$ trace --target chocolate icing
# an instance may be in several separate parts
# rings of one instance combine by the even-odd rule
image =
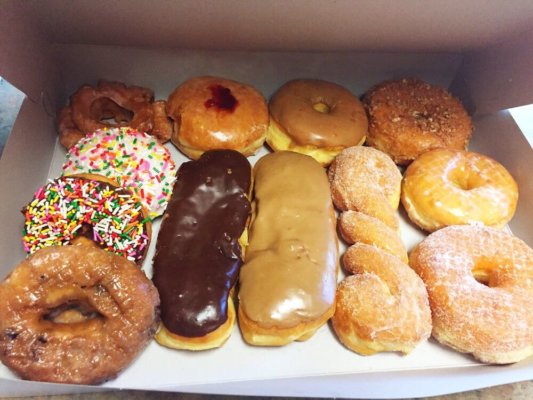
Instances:
[[[226,321],[229,292],[236,282],[242,261],[241,248],[238,240],[245,228],[251,207],[247,197],[251,183],[251,166],[244,156],[234,150],[214,150],[204,153],[200,159],[182,164],[178,171],[176,183],[159,232],[153,266],[153,282],[159,291],[161,299],[161,316],[166,329],[178,335],[188,337],[199,337],[215,330]]]

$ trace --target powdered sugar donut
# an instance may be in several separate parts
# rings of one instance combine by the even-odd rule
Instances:
[[[482,362],[502,364],[516,362],[533,355],[533,314],[531,310],[531,300],[533,296],[533,250],[518,238],[500,230],[479,226],[460,225],[447,227],[431,234],[413,250],[410,256],[410,265],[420,276],[427,287],[433,319],[433,336],[442,343],[462,352],[469,353]]]
[[[162,215],[168,203],[176,176],[176,167],[168,149],[151,136],[130,128],[124,127],[99,130],[86,136],[70,149],[67,155],[67,160],[63,166],[63,174],[68,175],[85,173],[102,175],[112,179],[138,196],[152,218]]]

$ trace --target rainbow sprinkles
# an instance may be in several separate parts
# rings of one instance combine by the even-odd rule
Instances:
[[[102,175],[114,180],[123,187],[131,191],[138,196],[152,219],[162,215],[170,198],[176,177],[176,166],[171,157],[169,150],[154,138],[142,132],[126,127],[121,128],[103,129],[90,134],[71,147],[67,155],[67,160],[63,166],[63,175],[72,175],[85,173]]]

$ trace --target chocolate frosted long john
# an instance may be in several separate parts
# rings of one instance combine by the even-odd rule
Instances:
[[[202,337],[218,329],[228,319],[228,300],[231,288],[235,285],[242,260],[239,239],[245,228],[250,212],[249,194],[251,182],[251,167],[246,158],[236,151],[228,150],[207,151],[199,160],[185,163],[179,168],[177,180],[159,232],[153,266],[154,270],[153,280],[160,293],[162,322],[167,331],[184,339]]]

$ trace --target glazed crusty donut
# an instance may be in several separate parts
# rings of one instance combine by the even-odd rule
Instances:
[[[50,382],[84,384],[96,384],[113,378],[128,365],[150,341],[157,328],[159,299],[157,291],[151,282],[135,264],[123,258],[84,243],[76,246],[53,246],[40,250],[26,259],[14,269],[4,282],[0,283],[0,360],[10,369],[24,379]]]
[[[342,149],[352,146],[360,145],[365,141],[368,125],[366,113],[359,99],[342,86],[334,83],[316,79],[298,79],[287,82],[279,88],[270,100],[269,107],[271,118],[266,141],[274,151],[289,150],[309,155],[325,166],[329,165],[333,159]]]
[[[431,232],[446,226],[464,224],[482,224],[498,228],[503,227],[512,217],[516,209],[518,198],[517,184],[509,173],[501,164],[486,156],[477,153],[458,150],[438,149],[423,154],[408,167],[404,175],[401,199],[410,219],[421,228]]]
[[[267,105],[263,95],[250,85],[223,78],[208,76],[202,76],[189,79],[176,88],[169,97],[167,103],[168,116],[174,121],[174,133],[171,140],[174,145],[190,158],[197,160],[204,151],[215,149],[231,149],[236,150],[247,156],[254,154],[264,142],[269,120]]]
[[[88,134],[101,129],[127,126],[145,132],[154,134],[160,141],[168,141],[171,135],[167,118],[161,118],[161,113],[165,111],[165,101],[153,102],[154,95],[152,90],[136,86],[127,86],[120,82],[112,82],[101,80],[96,86],[84,85],[75,92],[70,98],[70,103],[59,111],[57,119],[60,143],[68,149]],[[107,119],[114,119],[113,123]]]
[[[403,79],[399,80],[388,81],[378,85],[365,94],[363,101],[369,117],[369,128],[367,144],[387,153],[397,164],[406,165],[426,151],[438,148],[465,149],[469,141],[472,130],[472,123],[466,111],[460,102],[444,89],[427,83],[417,79]]]
[[[533,355],[533,314],[531,310],[531,300],[533,296],[533,250],[519,239],[505,232],[487,227],[462,225],[444,228],[431,234],[412,251],[410,258],[410,265],[423,279],[428,289],[433,318],[433,336],[442,343],[462,352],[469,353],[482,362],[502,364],[516,362]]]
[[[330,166],[329,175],[334,202],[342,212],[339,218],[339,233],[350,246],[342,258],[345,271],[351,274],[338,285],[336,297],[336,310],[332,320],[332,325],[340,341],[348,348],[362,355],[368,355],[384,351],[397,351],[408,353],[420,343],[428,338],[431,332],[431,316],[426,292],[421,280],[407,265],[407,253],[398,233],[398,226],[395,212],[398,206],[401,181],[401,175],[396,165],[387,155],[373,148],[357,146],[343,150]]]
[[[335,217],[326,174],[321,165],[312,158],[295,152],[284,151],[269,154],[261,158],[254,167],[254,186],[255,195],[249,237],[249,243],[240,276],[238,319],[243,338],[249,344],[263,346],[281,346],[296,340],[307,340],[333,315],[335,303],[335,292],[338,269],[338,245],[335,230]]]
[[[27,253],[32,254],[43,247],[72,244],[77,238],[87,236],[106,250],[114,252],[139,264],[143,261],[149,246],[151,234],[151,223],[139,200],[130,192],[105,177],[96,175],[78,175],[57,178],[38,189],[30,202],[22,211],[25,217],[22,242]]]

